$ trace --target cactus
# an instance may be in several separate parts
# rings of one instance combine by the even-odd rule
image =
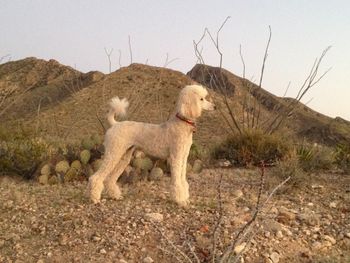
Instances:
[[[43,174],[38,177],[38,181],[40,184],[47,185],[48,183],[49,178],[49,174]]]
[[[41,168],[40,173],[41,171],[41,175],[50,175],[51,169],[51,168],[49,164],[46,164]]]
[[[91,137],[92,142],[96,145],[99,145],[103,143],[103,140],[101,136],[97,134],[93,134]]]
[[[90,166],[92,165],[87,164],[85,167],[85,174],[88,178],[89,177],[94,174],[94,171],[92,167]]]
[[[198,159],[196,161],[195,159],[192,169],[193,173],[200,173],[202,171],[203,167],[202,161]]]
[[[156,166],[160,168],[165,172],[163,173],[170,173],[170,167],[167,162],[166,160],[157,160],[156,162]]]
[[[91,155],[90,151],[85,149],[86,150],[81,151],[80,154],[80,159],[83,164],[86,165],[89,161],[91,157]]]
[[[90,138],[84,138],[81,143],[81,144],[83,148],[83,149],[88,150],[89,150],[93,149],[95,145],[94,141]]]
[[[138,169],[150,171],[153,167],[153,163],[151,159],[147,157],[143,158],[135,158],[132,162],[132,166],[137,169],[138,167]]]
[[[59,181],[58,177],[54,175],[55,176],[51,176],[48,181],[48,182],[50,185],[54,185],[59,183]]]
[[[78,174],[78,170],[72,167],[66,172],[66,174],[64,176],[64,180],[65,182],[69,182],[75,180],[77,178]]]
[[[154,181],[158,181],[162,179],[160,178],[162,178],[164,174],[162,169],[158,167],[154,167],[151,171],[149,175],[149,180]]]
[[[56,173],[65,174],[68,170],[70,168],[69,163],[65,160],[58,162],[55,167],[55,169]]]
[[[74,160],[71,164],[71,168],[73,168],[77,171],[81,171],[82,167],[82,165],[80,161],[78,160]]]
[[[92,163],[92,167],[95,172],[99,169],[102,164],[102,160],[101,159],[97,159]]]

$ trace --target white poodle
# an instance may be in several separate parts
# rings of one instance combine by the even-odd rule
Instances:
[[[121,199],[121,192],[116,182],[119,177],[129,163],[135,148],[141,149],[146,153],[152,156],[167,160],[170,165],[171,171],[171,194],[174,201],[182,206],[186,206],[189,201],[189,187],[186,177],[187,160],[192,142],[192,135],[196,128],[195,121],[201,114],[202,110],[215,110],[214,104],[206,100],[208,93],[206,89],[198,85],[189,85],[182,89],[179,95],[176,108],[176,113],[167,121],[160,125],[129,121],[116,122],[115,116],[126,114],[126,109],[129,104],[125,98],[121,100],[117,97],[113,98],[110,104],[110,109],[108,115],[108,120],[111,126],[106,133],[104,142],[105,148],[105,153],[102,165],[98,171],[89,178],[89,194],[91,199],[95,204],[100,201],[102,191],[105,185],[108,195],[112,198],[117,199]]]

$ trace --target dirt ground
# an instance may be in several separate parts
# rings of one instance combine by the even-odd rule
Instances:
[[[218,185],[222,174],[220,192],[223,215],[216,233],[217,237],[215,254],[217,259],[227,248],[240,230],[252,217],[255,211],[260,181],[259,170],[235,169],[205,169],[199,174],[189,174],[191,198],[191,206],[185,209],[176,206],[169,198],[169,189],[170,177],[165,177],[157,182],[141,182],[123,187],[124,199],[119,201],[110,200],[106,198],[98,205],[92,205],[86,197],[86,182],[50,186],[8,177],[0,177],[0,262],[150,262],[198,262],[210,262],[213,254],[213,234],[219,214]],[[236,252],[245,247],[238,262],[350,262],[350,176],[338,174],[314,174],[307,175],[303,184],[296,187],[281,187],[264,207],[258,219],[247,235],[247,239],[235,244]],[[263,191],[262,200],[265,200],[271,191],[281,180],[272,177],[266,170],[266,186]]]

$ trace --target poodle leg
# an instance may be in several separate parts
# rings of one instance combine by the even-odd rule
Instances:
[[[104,185],[103,183],[106,177],[113,171],[115,167],[119,162],[126,149],[122,149],[125,148],[118,145],[114,145],[110,151],[106,150],[106,153],[102,164],[99,170],[93,175],[89,178],[88,190],[90,198],[95,204],[99,202],[100,201],[102,190],[103,192]]]
[[[171,191],[172,199],[179,205],[185,207],[188,205],[188,199],[186,199],[186,196],[183,182],[181,177],[182,177],[183,162],[182,158],[176,158],[172,157],[171,159],[170,157],[171,171]]]
[[[117,181],[119,177],[125,169],[130,162],[133,153],[135,148],[133,147],[132,147],[124,154],[122,158],[116,166],[113,171],[113,172],[108,175],[104,183],[108,194],[110,198],[118,200],[119,199],[121,199],[121,191],[117,183]]]
[[[184,191],[184,196],[188,203],[189,201],[189,185],[186,177],[187,169],[187,162],[188,154],[184,159],[182,167],[181,180]]]

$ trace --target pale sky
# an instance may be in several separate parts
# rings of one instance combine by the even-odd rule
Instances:
[[[350,120],[350,1],[296,0],[215,1],[203,0],[199,1],[131,0],[120,1],[104,0],[99,1],[79,0],[61,0],[57,1],[41,0],[0,0],[0,57],[11,54],[11,61],[33,56],[47,60],[51,58],[84,72],[98,70],[108,74],[108,61],[103,48],[112,49],[112,71],[119,68],[118,57],[121,50],[121,63],[123,67],[130,64],[128,37],[130,35],[134,62],[160,66],[164,65],[167,53],[170,60],[177,58],[167,67],[187,73],[196,61],[192,42],[200,38],[205,27],[215,33],[227,16],[232,16],[220,33],[220,43],[223,53],[223,67],[238,75],[242,75],[242,66],[239,55],[239,47],[241,43],[246,65],[246,76],[258,82],[262,60],[268,36],[268,25],[272,27],[272,38],[262,87],[278,96],[283,96],[289,81],[292,83],[286,96],[295,97],[314,61],[328,45],[332,46],[321,67],[321,72],[331,67],[333,68],[324,79],[308,93],[303,102],[307,102],[312,99],[308,106],[331,117],[339,116]],[[218,67],[219,58],[208,38],[201,46],[206,63]]]

